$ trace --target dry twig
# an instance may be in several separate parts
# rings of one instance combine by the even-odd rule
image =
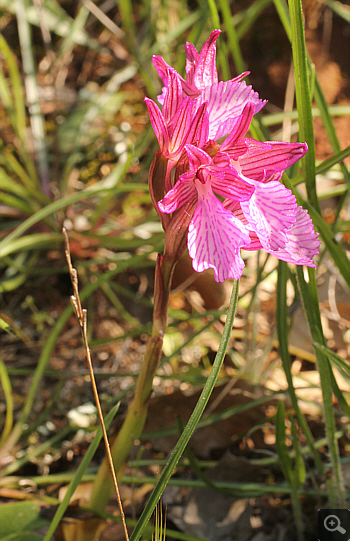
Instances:
[[[129,541],[129,538],[119,490],[108,439],[99,398],[92,364],[90,348],[89,348],[87,336],[87,310],[82,308],[79,295],[78,286],[78,278],[76,269],[73,266],[71,260],[68,234],[64,227],[62,231],[65,238],[65,253],[73,288],[74,293],[71,297],[71,301],[75,314],[80,325],[86,353],[92,386],[102,430],[109,463],[112,475],[119,508],[124,530],[126,540]]]

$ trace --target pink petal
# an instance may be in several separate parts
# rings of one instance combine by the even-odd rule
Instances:
[[[225,197],[238,201],[248,201],[251,197],[255,190],[254,186],[253,186],[244,180],[240,178],[233,168],[225,168],[225,178],[223,179],[216,178],[213,174],[211,183],[214,192]]]
[[[181,176],[180,180],[174,186],[165,196],[158,204],[158,207],[161,212],[168,214],[173,212],[183,205],[197,196],[195,187],[193,182],[194,174],[190,172],[186,174]]]
[[[243,175],[260,181],[264,173],[267,176],[283,171],[304,156],[307,151],[307,143],[287,143],[274,141],[261,143],[252,139],[245,140],[249,143],[247,152],[240,158],[240,163]]]
[[[167,91],[165,95],[163,107],[162,112],[164,119],[168,125],[177,112],[181,103],[183,100],[183,96],[181,82],[179,76],[175,70],[168,70],[167,87]]]
[[[241,207],[245,216],[248,221],[250,226],[257,234],[262,244],[266,250],[277,249],[286,244],[286,233],[292,226],[295,223],[297,206],[295,196],[283,184],[273,181],[266,184],[254,181],[255,191],[251,198],[248,202],[242,202]]]
[[[319,253],[318,249],[321,243],[318,239],[318,235],[315,231],[310,217],[307,211],[301,207],[298,207],[296,213],[296,221],[289,231],[286,233],[287,241],[284,249],[274,251],[270,249],[269,253],[284,261],[300,265],[306,265],[312,267],[316,267],[312,260],[313,257]]]
[[[244,78],[250,74],[250,71],[246,71],[232,79],[231,78],[231,82],[239,82]]]
[[[253,103],[248,103],[244,108],[241,115],[236,119],[231,131],[228,136],[222,144],[220,150],[224,152],[228,149],[232,148],[238,140],[245,136],[250,126],[252,118],[255,113],[255,107]]]
[[[218,77],[216,67],[216,41],[222,30],[214,30],[210,35],[203,47],[196,65],[193,82],[196,87],[201,90],[208,86],[218,83]]]
[[[186,66],[187,82],[193,85],[194,83],[193,79],[194,75],[195,69],[196,64],[199,58],[199,54],[193,44],[187,42],[185,46],[186,58]]]
[[[153,63],[157,71],[165,86],[167,85],[168,75],[168,71],[174,70],[173,69],[170,65],[166,63],[164,59],[161,56],[157,55],[153,55],[152,58]]]
[[[159,145],[162,152],[166,152],[169,146],[169,142],[168,131],[162,114],[157,105],[153,101],[146,97],[145,100],[149,113],[152,126],[158,140]]]
[[[195,145],[200,148],[202,148],[208,140],[209,126],[209,119],[206,104],[203,104],[197,111],[193,119],[192,118],[190,129],[188,133],[187,138],[188,143]]]
[[[246,103],[251,102],[255,108],[255,113],[265,104],[259,98],[257,93],[253,91],[251,86],[247,86],[245,82],[236,82],[228,81],[226,82],[221,82],[205,88],[196,101],[198,106],[205,102],[208,102],[209,125],[210,125],[209,134],[209,139],[217,139],[229,133],[234,125],[236,118],[241,115]]]
[[[215,281],[222,282],[228,278],[237,279],[241,276],[244,264],[239,251],[241,246],[250,243],[248,231],[242,224],[231,212],[227,211],[213,193],[209,183],[204,185],[197,181],[196,185],[198,192],[198,203],[192,220],[189,225],[188,240],[189,255],[193,260],[193,267],[198,273],[209,268],[214,268]]]
[[[196,171],[200,166],[212,164],[212,160],[208,154],[204,151],[188,143],[185,147],[188,157],[191,171]]]
[[[187,141],[187,136],[192,124],[192,115],[193,105],[192,100],[187,96],[182,102],[171,122],[168,126],[168,131],[170,139],[170,154],[178,154],[182,152]]]

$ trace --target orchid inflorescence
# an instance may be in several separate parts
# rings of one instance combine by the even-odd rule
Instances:
[[[159,56],[153,56],[153,62],[164,84],[163,92],[158,98],[162,111],[151,99],[145,99],[160,149],[155,160],[163,163],[162,168],[155,163],[151,169],[150,180],[150,192],[169,242],[180,243],[176,236],[187,235],[187,245],[194,269],[199,272],[209,268],[213,268],[216,281],[221,282],[228,278],[238,279],[242,274],[244,263],[239,250],[257,250],[263,248],[269,253],[286,262],[314,267],[313,258],[318,252],[319,242],[310,217],[306,210],[298,206],[294,194],[280,182],[284,170],[304,156],[307,151],[307,143],[262,142],[245,137],[253,117],[266,103],[243,80],[247,72],[229,81],[218,81],[216,66],[216,41],[221,31],[216,29],[211,34],[199,54],[191,43],[186,43],[186,81]]]

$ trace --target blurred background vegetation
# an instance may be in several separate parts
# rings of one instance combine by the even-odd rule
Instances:
[[[155,254],[163,249],[163,233],[148,193],[147,176],[157,145],[143,100],[160,94],[161,85],[151,60],[153,54],[160,54],[182,74],[185,66],[184,42],[191,41],[199,50],[214,27],[224,31],[218,42],[218,68],[223,80],[249,69],[249,82],[267,103],[253,129],[264,138],[288,141],[298,137],[298,115],[295,108],[291,45],[288,36],[288,11],[283,0],[217,1],[123,0],[0,0],[0,341],[0,427],[0,497],[3,502],[30,500],[21,504],[32,522],[18,523],[17,532],[0,525],[0,539],[28,539],[43,539],[51,507],[62,497],[59,488],[71,479],[96,432],[97,419],[79,331],[69,300],[71,285],[64,255],[62,226],[69,232],[72,258],[79,275],[81,297],[88,310],[88,333],[104,413],[122,401],[111,427],[112,439],[120,424],[137,377],[151,322]],[[303,429],[287,418],[287,440],[283,431],[285,411],[277,408],[277,399],[285,399],[285,410],[295,412],[295,405],[286,392],[291,380],[301,409],[305,415],[327,472],[329,447],[324,435],[324,416],[314,347],[302,309],[295,269],[278,267],[277,260],[264,254],[245,253],[246,265],[240,286],[238,312],[222,372],[202,427],[196,432],[165,497],[169,537],[218,539],[224,530],[239,532],[239,539],[294,539],[302,521],[306,539],[314,539],[317,509],[328,500],[324,485],[317,481],[316,465]],[[350,42],[350,12],[348,4],[332,0],[306,0],[304,6],[307,49],[310,53],[318,195],[324,221],[312,215],[323,242],[317,277],[324,339],[323,347],[334,374],[333,411],[345,482],[349,482],[349,379],[350,307],[348,294],[349,204],[346,197],[349,185]],[[170,304],[169,326],[144,436],[136,445],[122,487],[127,515],[135,519],[181,429],[176,418],[187,421],[212,364],[222,332],[231,284],[215,284],[211,273],[195,274],[186,255],[177,267]],[[286,313],[277,312],[282,330],[276,328],[276,275],[285,277]],[[307,197],[298,163],[289,174],[301,197]],[[91,481],[104,453],[100,446],[84,478]],[[284,360],[277,338],[289,335]],[[290,481],[290,468],[300,471],[297,486]],[[219,503],[208,512],[205,501],[209,496]],[[301,518],[293,496],[302,494]],[[37,502],[48,504],[46,519],[38,508]],[[0,514],[19,514],[0,505]],[[276,445],[275,416],[277,421],[280,445]],[[119,526],[112,525],[113,540]]]

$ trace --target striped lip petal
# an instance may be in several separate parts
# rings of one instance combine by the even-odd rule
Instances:
[[[216,68],[216,41],[222,30],[214,30],[210,35],[203,47],[197,60],[194,74],[193,83],[198,89],[203,90],[207,86],[218,83],[218,76]]]
[[[255,191],[250,200],[246,202],[241,202],[241,207],[243,211],[244,215],[252,229],[256,232],[263,246],[268,251],[278,249],[285,245],[286,241],[286,232],[295,224],[297,206],[295,196],[283,184],[273,181],[266,184],[254,181]]]
[[[288,143],[273,141],[261,143],[252,139],[246,139],[248,146],[247,152],[240,158],[240,162],[242,173],[246,176],[260,181],[264,173],[266,177],[283,171],[292,165],[305,155],[307,151],[307,143]]]
[[[244,264],[239,251],[241,246],[250,244],[249,233],[241,222],[231,212],[226,210],[213,193],[209,183],[203,185],[197,181],[198,201],[194,215],[189,225],[188,240],[189,254],[193,261],[193,267],[198,273],[211,267],[214,271],[215,281],[222,282],[228,278],[237,279],[241,276]]]
[[[201,94],[197,99],[197,107],[206,101],[208,103],[209,125],[209,139],[217,139],[229,133],[235,124],[235,119],[242,114],[243,109],[248,102],[252,103],[255,108],[255,112],[264,105],[259,98],[257,93],[253,91],[252,86],[247,86],[245,82],[236,82],[229,81],[218,83],[205,88]]]
[[[301,207],[298,207],[296,213],[296,218],[295,222],[291,228],[286,234],[286,243],[284,248],[276,251],[270,249],[269,253],[284,261],[300,265],[306,265],[312,267],[317,267],[313,262],[312,258],[319,253],[318,249],[321,243],[318,239],[318,235],[315,231],[310,217],[307,211]]]

